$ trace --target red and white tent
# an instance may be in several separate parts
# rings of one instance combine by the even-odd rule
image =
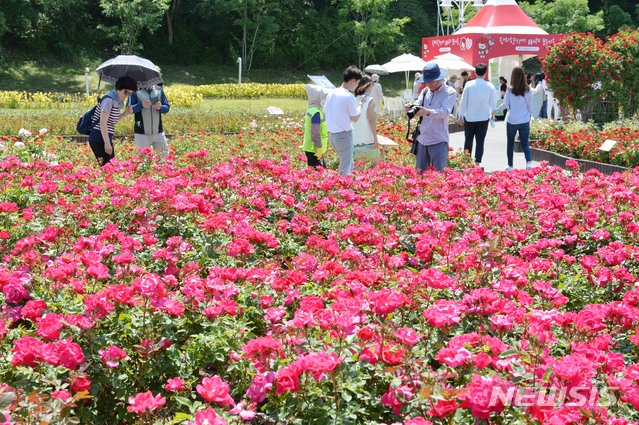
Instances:
[[[488,0],[480,11],[463,27],[454,34],[447,36],[423,38],[422,47],[422,58],[427,61],[445,53],[452,53],[461,57],[469,63],[474,65],[480,62],[485,62],[493,58],[516,55],[521,60],[534,56],[544,56],[547,52],[547,46],[557,40],[561,35],[550,35],[535,24],[533,20],[524,13],[515,0]]]
[[[464,26],[457,31],[454,35],[469,34],[493,34],[544,35],[549,34],[538,27],[534,21],[529,17],[525,13],[517,4],[515,0],[488,0],[479,12]]]

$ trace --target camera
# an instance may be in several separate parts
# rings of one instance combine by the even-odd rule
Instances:
[[[413,118],[415,116],[419,109],[417,105],[413,104],[410,104],[409,107],[410,107],[406,114],[409,120]]]

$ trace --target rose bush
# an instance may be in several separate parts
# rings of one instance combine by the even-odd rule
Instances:
[[[600,129],[590,121],[585,123],[576,121],[565,123],[543,120],[534,121],[531,126],[531,136],[532,146],[573,158],[601,162],[631,168],[639,166],[639,128],[635,119],[628,119],[606,124]],[[606,140],[615,140],[617,144],[608,152],[599,149]]]
[[[618,54],[602,42],[602,40],[589,33],[571,33],[564,36],[549,47],[548,54],[542,59],[542,65],[546,75],[546,80],[549,88],[560,102],[562,108],[575,110],[579,109],[582,113],[592,106],[593,100],[606,98],[616,87],[614,84],[622,79],[621,64]]]
[[[633,30],[626,28],[606,40],[606,47],[617,54],[620,62],[621,79],[616,79],[612,83],[612,91],[615,95],[616,100],[621,104],[624,115],[629,118],[636,114],[639,109],[639,82],[636,78],[630,77],[639,74],[639,64],[637,60],[639,56],[639,30]]]
[[[118,144],[118,159],[98,170],[87,147],[48,134],[24,139],[24,149],[4,139],[0,166],[0,411],[8,423],[101,423],[406,424],[637,424],[639,353],[639,293],[637,288],[639,265],[639,172],[604,176],[595,171],[579,174],[546,167],[488,175],[478,170],[416,173],[405,144],[390,152],[387,164],[342,178],[333,171],[307,169],[299,149],[302,129],[298,122],[268,119],[247,123],[237,135],[187,134],[171,140],[172,154],[164,163],[138,157],[129,141]],[[384,122],[383,133],[401,137],[406,129]]]

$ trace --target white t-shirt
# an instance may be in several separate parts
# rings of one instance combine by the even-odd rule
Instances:
[[[359,115],[357,102],[353,94],[345,88],[339,87],[330,92],[327,97],[324,107],[324,112],[327,130],[332,133],[338,133],[352,130],[351,117]]]

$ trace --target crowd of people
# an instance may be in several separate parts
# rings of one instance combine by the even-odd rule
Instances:
[[[449,118],[454,113],[464,130],[464,149],[470,156],[474,153],[475,165],[480,168],[484,151],[484,144],[489,124],[497,112],[506,111],[506,127],[508,171],[512,170],[515,137],[518,133],[527,164],[525,168],[530,168],[532,162],[528,141],[531,119],[545,118],[547,98],[544,74],[536,74],[530,84],[522,67],[513,68],[509,86],[504,77],[500,77],[499,91],[486,79],[487,67],[483,62],[475,66],[473,78],[466,72],[462,72],[460,79],[455,76],[448,77],[447,71],[434,63],[427,63],[421,72],[416,73],[412,92],[414,101],[405,105],[404,109],[417,119],[413,153],[417,170],[421,173],[431,167],[440,172],[447,166],[449,149]],[[308,108],[306,112],[303,149],[310,167],[325,166],[324,157],[330,145],[337,154],[339,175],[348,175],[354,170],[354,159],[367,159],[373,168],[381,162],[377,123],[384,94],[377,74],[367,75],[355,66],[350,66],[344,70],[341,86],[332,90],[311,84],[307,85]],[[100,166],[104,166],[115,157],[113,135],[117,122],[134,113],[134,138],[137,150],[142,153],[151,147],[162,159],[167,157],[169,150],[162,123],[162,115],[169,112],[170,106],[161,84],[147,89],[138,89],[136,81],[129,77],[121,77],[116,82],[115,87],[100,100],[93,117],[94,125],[89,135],[89,144]],[[502,99],[501,106],[496,106],[499,93]]]
[[[508,171],[513,170],[514,142],[518,134],[528,170],[533,164],[528,143],[531,119],[545,118],[547,107],[547,90],[544,73],[536,74],[529,83],[523,67],[515,67],[510,77],[510,85],[502,75],[498,89],[486,79],[488,68],[485,63],[478,63],[472,73],[464,71],[459,78],[454,75],[448,76],[447,71],[434,63],[427,63],[421,72],[416,72],[412,90],[413,102],[406,103],[404,110],[417,120],[412,152],[415,156],[416,169],[421,173],[430,168],[441,171],[447,166],[450,140],[449,127],[449,118],[454,115],[464,130],[464,150],[474,157],[475,166],[481,167],[485,141],[489,125],[494,126],[495,115],[501,112],[505,113]],[[361,158],[369,159],[371,168],[380,163],[380,147],[377,134],[377,118],[381,109],[383,95],[378,75],[367,76],[355,66],[350,66],[343,72],[343,81],[340,87],[330,90],[318,86],[306,85],[309,102],[306,118],[303,149],[309,166],[325,166],[321,159],[329,143],[336,153],[339,161],[338,171],[340,175],[349,175],[354,169],[354,160]],[[503,101],[497,108],[498,98]]]

